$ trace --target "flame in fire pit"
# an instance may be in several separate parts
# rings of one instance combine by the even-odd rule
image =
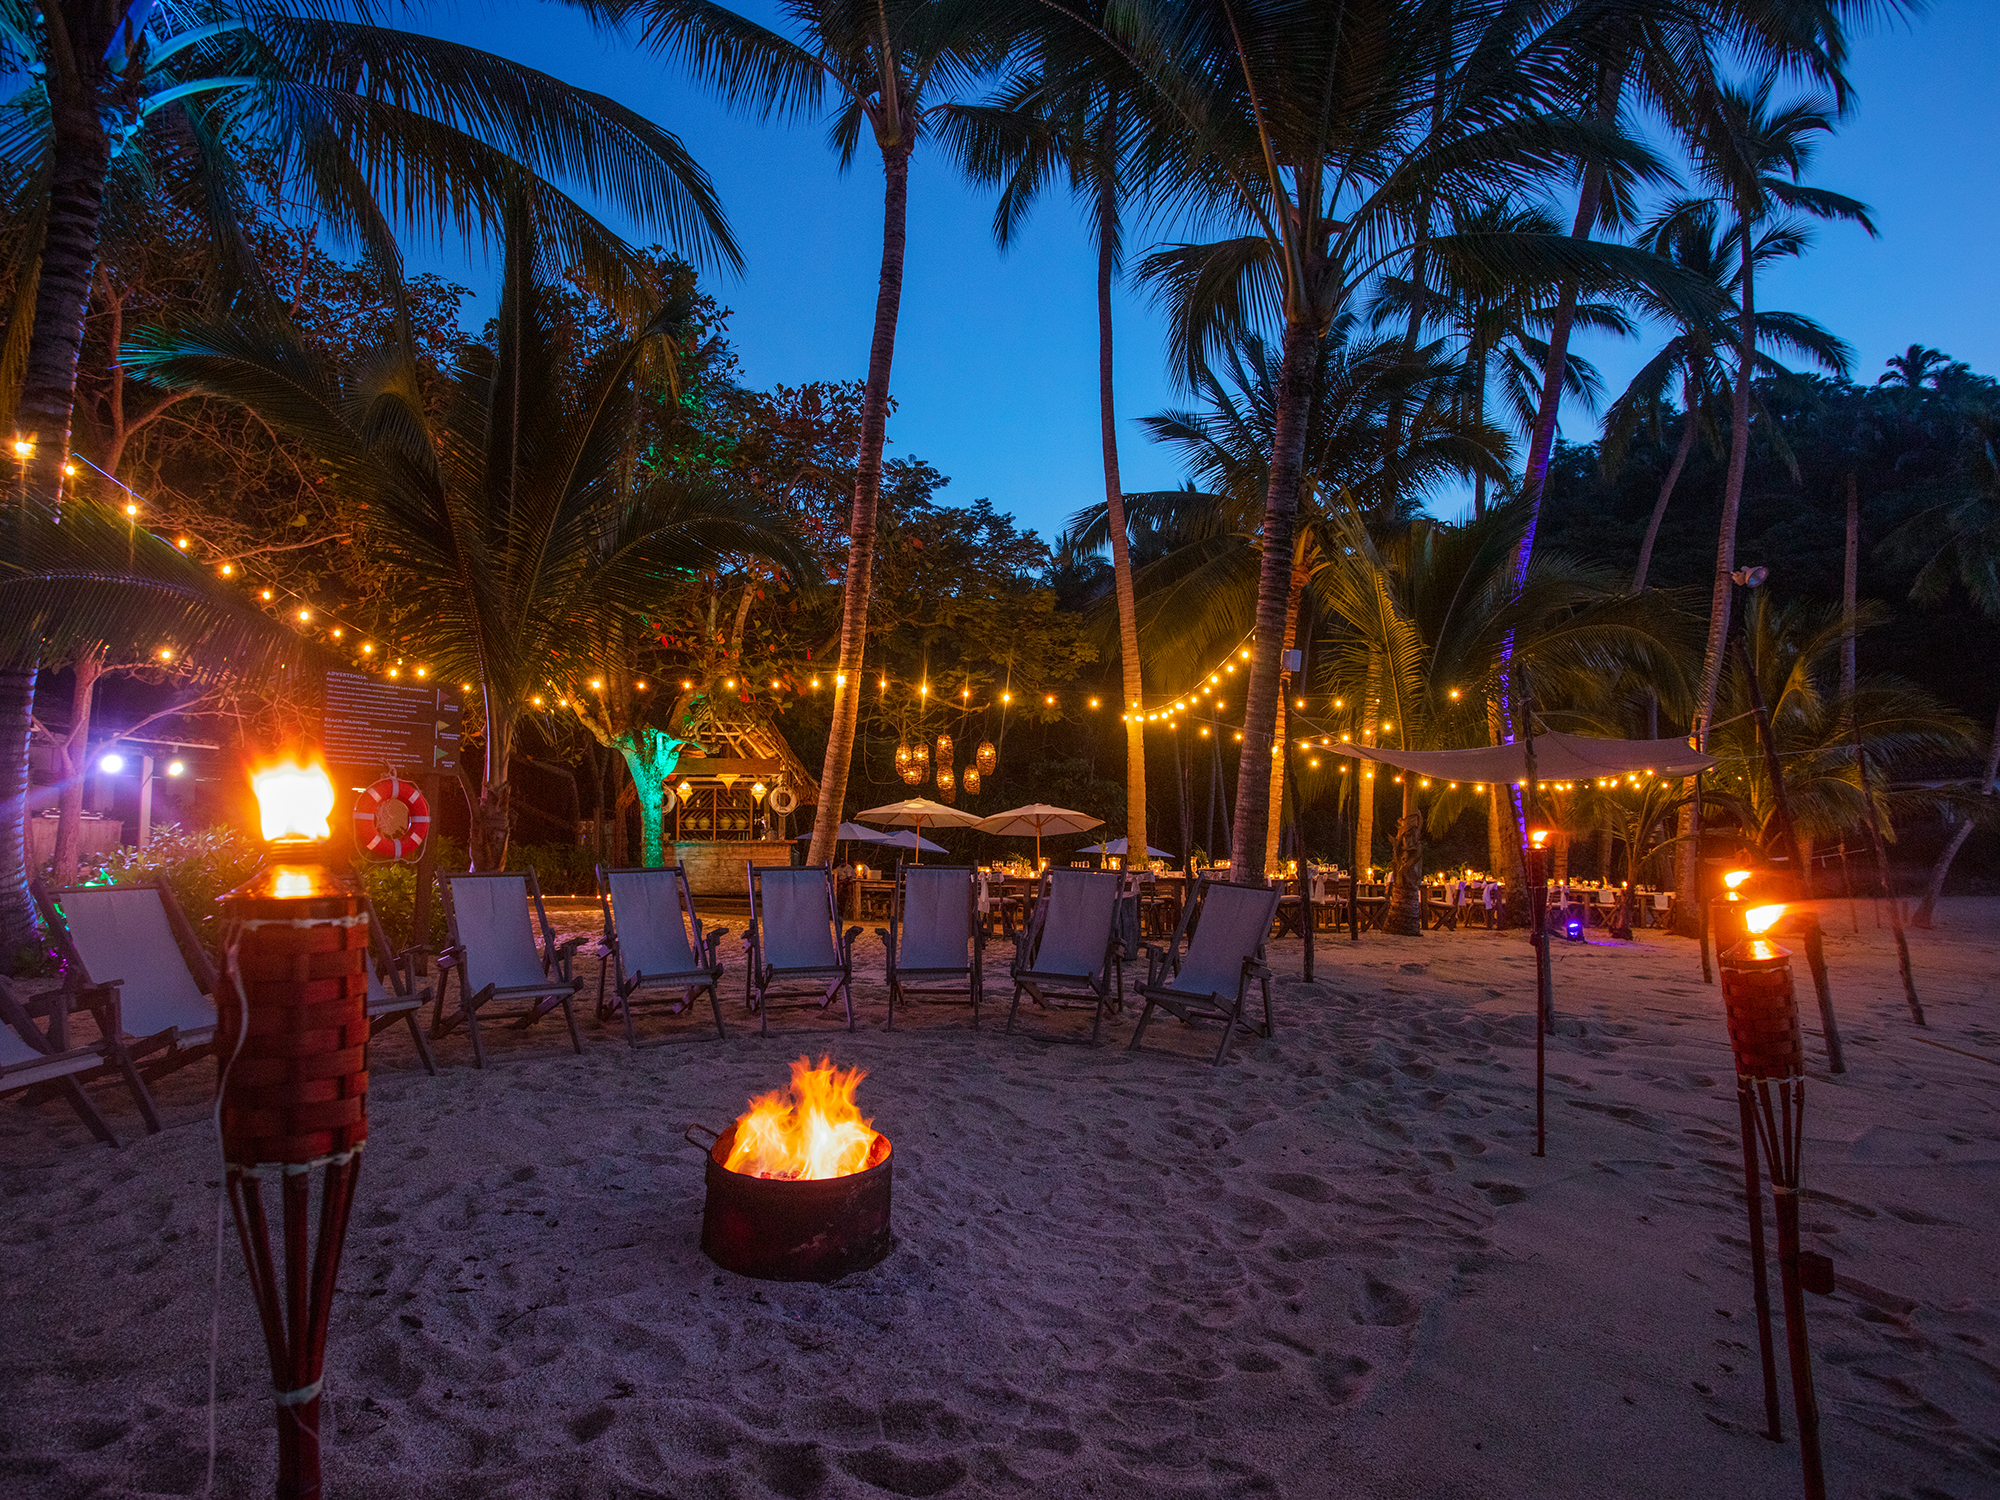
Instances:
[[[859,1173],[869,1166],[879,1137],[854,1103],[855,1088],[866,1075],[862,1069],[838,1069],[825,1057],[816,1069],[804,1055],[792,1064],[791,1088],[756,1096],[736,1123],[733,1145],[725,1165],[730,1171],[757,1177],[797,1180],[823,1180]]]

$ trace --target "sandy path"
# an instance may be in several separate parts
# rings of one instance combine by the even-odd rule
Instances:
[[[1124,1052],[1129,1016],[1097,1050],[967,1030],[963,1012],[929,1008],[883,1033],[879,945],[867,937],[859,1033],[793,1014],[768,1042],[742,1032],[740,970],[724,981],[731,1040],[700,1042],[698,1020],[647,1022],[690,1041],[634,1054],[593,1019],[574,1057],[556,1020],[525,1034],[489,1027],[490,1068],[476,1073],[462,1032],[443,1042],[435,1080],[393,1032],[377,1048],[370,1143],[331,1336],[328,1493],[344,1497],[519,1496],[1770,1496],[1797,1491],[1797,1448],[1764,1441],[1744,1245],[1734,1095],[1717,991],[1702,986],[1692,944],[1646,935],[1637,946],[1558,947],[1548,1157],[1533,1158],[1531,971],[1524,943],[1477,932],[1320,945],[1319,983],[1279,982],[1279,1034],[1210,1071],[1211,1034],[1156,1025],[1144,1054]],[[1984,1497],[2000,1492],[2000,1012],[2000,903],[1954,902],[1949,929],[1915,939],[1930,1032],[1907,1024],[1885,935],[1827,913],[1849,1074],[1829,1081],[1811,1037],[1807,1240],[1835,1258],[1843,1289],[1809,1304],[1833,1493],[1843,1496]],[[217,1170],[203,1066],[178,1075],[161,1094],[172,1129],[114,1152],[92,1145],[63,1105],[0,1110],[0,1492],[67,1497],[200,1492]],[[699,1254],[700,1156],[679,1138],[689,1120],[721,1125],[807,1046],[870,1070],[861,1098],[897,1146],[896,1253],[835,1289],[754,1283],[721,1274]],[[234,1237],[225,1248],[218,1494],[263,1492],[272,1463],[265,1375]],[[130,1140],[132,1107],[101,1085],[104,1106]],[[1280,974],[1299,972],[1297,941],[1274,946]],[[1035,1019],[1041,1029],[1084,1035],[1088,1022]]]

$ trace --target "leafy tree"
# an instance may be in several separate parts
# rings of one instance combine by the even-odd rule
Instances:
[[[1528,274],[1584,276],[1607,286],[1634,275],[1668,288],[1651,259],[1626,247],[1584,247],[1567,237],[1512,233],[1480,237],[1432,232],[1446,206],[1532,190],[1577,160],[1611,158],[1635,171],[1651,170],[1650,158],[1604,126],[1576,119],[1562,90],[1549,87],[1557,55],[1517,49],[1525,8],[1506,4],[1409,6],[1369,0],[1332,7],[1301,7],[1283,0],[1165,5],[1134,2],[1115,9],[1114,34],[1158,100],[1159,155],[1178,164],[1169,192],[1235,232],[1229,239],[1156,251],[1144,271],[1171,306],[1174,364],[1188,373],[1259,321],[1283,322],[1276,420],[1264,516],[1255,655],[1247,690],[1244,755],[1260,765],[1274,743],[1286,606],[1316,344],[1374,274],[1434,245]],[[1269,783],[1239,776],[1232,864],[1260,869],[1256,842],[1268,823]]]
[[[136,347],[133,362],[154,380],[237,401],[311,451],[361,514],[377,565],[398,578],[414,605],[393,643],[407,654],[422,654],[437,672],[480,684],[486,772],[477,799],[472,855],[476,869],[502,869],[510,833],[509,774],[516,726],[551,682],[586,677],[608,628],[651,606],[663,577],[735,551],[787,554],[775,521],[704,475],[664,474],[641,487],[628,484],[623,464],[632,371],[650,344],[671,329],[686,309],[671,303],[629,339],[582,367],[569,363],[531,224],[522,216],[512,224],[493,343],[468,353],[437,413],[428,410],[408,348],[393,348],[357,368],[328,361],[284,334],[215,329],[156,335]]]
[[[834,678],[832,712],[809,859],[830,862],[862,705],[862,666],[868,632],[891,376],[907,241],[908,180],[913,153],[950,91],[995,67],[1018,33],[1013,7],[990,0],[785,0],[782,10],[795,38],[782,36],[710,0],[595,0],[594,9],[638,22],[643,44],[685,65],[739,108],[791,115],[814,110],[829,93],[835,102],[830,139],[843,169],[851,165],[865,129],[872,134],[884,171],[884,233],[874,324],[861,415],[858,463],[848,538],[840,644]]]
[[[244,8],[209,0],[139,11],[112,0],[10,0],[0,11],[0,45],[29,83],[11,101],[16,122],[0,151],[17,212],[34,226],[21,239],[6,358],[23,370],[15,428],[36,446],[27,467],[30,492],[49,500],[61,492],[83,319],[107,227],[104,208],[151,180],[200,213],[232,294],[240,287],[268,307],[237,221],[255,195],[240,167],[244,153],[263,153],[299,199],[391,276],[400,261],[389,223],[471,237],[493,228],[504,203],[522,205],[552,253],[583,267],[632,307],[641,290],[624,245],[553,185],[552,178],[576,184],[697,250],[737,258],[705,176],[670,133],[623,107],[518,64],[438,39],[260,2]]]

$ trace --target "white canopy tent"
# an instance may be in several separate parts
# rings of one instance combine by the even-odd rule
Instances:
[[[1549,732],[1535,735],[1536,779],[1543,782],[1584,780],[1641,773],[1663,776],[1691,775],[1717,765],[1716,758],[1694,750],[1684,739],[1616,740]],[[1526,779],[1526,744],[1518,742],[1508,745],[1425,751],[1342,743],[1315,747],[1320,751],[1392,766],[1447,782],[1516,784]]]

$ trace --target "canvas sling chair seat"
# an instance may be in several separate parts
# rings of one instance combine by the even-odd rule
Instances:
[[[855,1029],[851,984],[853,940],[864,930],[859,924],[841,931],[834,874],[827,865],[791,868],[751,866],[749,870],[750,925],[743,942],[747,957],[746,1002],[759,1016],[760,1036],[768,1034],[768,1020],[773,1001],[789,1002],[780,1008],[826,1009],[837,995],[844,997],[849,1032]],[[802,988],[781,988],[789,984],[803,984]]]
[[[85,998],[98,1019],[99,1040],[86,1045],[59,1047],[34,1023],[29,1006],[16,995],[12,983],[0,977],[0,1095],[43,1086],[61,1094],[96,1138],[116,1148],[118,1138],[81,1085],[80,1075],[109,1066],[119,1069],[137,1099],[143,1097],[143,1086],[119,1041],[120,1029],[116,989],[107,988]],[[65,990],[50,996],[51,1003],[67,1012],[72,996]]]
[[[728,929],[719,928],[705,935],[682,867],[614,869],[598,866],[598,881],[605,914],[604,943],[606,960],[600,969],[597,1004],[598,1020],[607,1020],[614,1011],[621,1015],[629,1047],[639,1047],[632,1011],[644,989],[665,989],[672,997],[664,1007],[670,1015],[688,1009],[704,989],[708,995],[718,1036],[727,1038],[717,988],[723,970],[717,951]]]
[[[1261,984],[1264,1014],[1260,1034],[1268,1039],[1274,1032],[1270,1001],[1270,972],[1261,959],[1279,897],[1277,889],[1240,886],[1203,878],[1191,898],[1180,929],[1167,951],[1149,943],[1149,973],[1136,992],[1146,1001],[1129,1047],[1137,1050],[1155,1008],[1164,1009],[1190,1025],[1203,1020],[1221,1020],[1224,1034],[1212,1065],[1223,1062],[1238,1027],[1250,1025],[1243,1016],[1249,982],[1254,978]]]
[[[889,1029],[893,1029],[897,1004],[915,998],[941,1003],[970,1000],[974,1028],[979,1025],[983,986],[983,936],[979,919],[980,889],[977,870],[965,867],[904,865],[900,873],[890,911],[890,927],[876,930],[887,946],[886,970],[889,993]]]
[[[152,1058],[138,1077],[158,1077],[203,1058],[212,1051],[218,1024],[215,996],[219,977],[169,887],[156,882],[141,885],[72,887],[49,890],[36,885],[35,893],[77,996],[104,989],[116,991],[121,1051],[134,1064]],[[149,1131],[161,1128],[150,1092],[141,1081],[136,1090]]]
[[[1010,974],[1014,989],[1006,1030],[1013,1033],[1023,993],[1044,1010],[1090,1008],[1094,1011],[1091,1044],[1099,1039],[1106,1006],[1117,1009],[1122,1001],[1122,977],[1120,921],[1124,880],[1121,874],[1050,870],[1044,878],[1033,917],[1019,938]]]
[[[442,874],[439,881],[447,913],[451,944],[442,955],[430,1035],[437,1040],[462,1023],[470,1031],[477,1067],[485,1066],[480,1024],[481,1010],[492,1004],[525,1003],[514,1027],[523,1030],[557,1007],[563,1010],[574,1052],[582,1053],[572,1002],[584,982],[572,974],[573,955],[584,940],[581,936],[558,943],[545,910],[535,870],[521,872]],[[458,980],[459,1003],[455,1015],[445,1011],[445,993],[454,974]],[[537,949],[536,927],[542,936]]]
[[[419,1019],[423,1008],[432,1002],[433,986],[427,982],[419,984],[415,964],[416,957],[429,951],[417,944],[398,952],[392,950],[372,900],[363,899],[370,935],[369,961],[365,966],[367,989],[365,1012],[371,1037],[401,1020],[406,1026],[428,1074],[436,1075],[435,1063]]]

